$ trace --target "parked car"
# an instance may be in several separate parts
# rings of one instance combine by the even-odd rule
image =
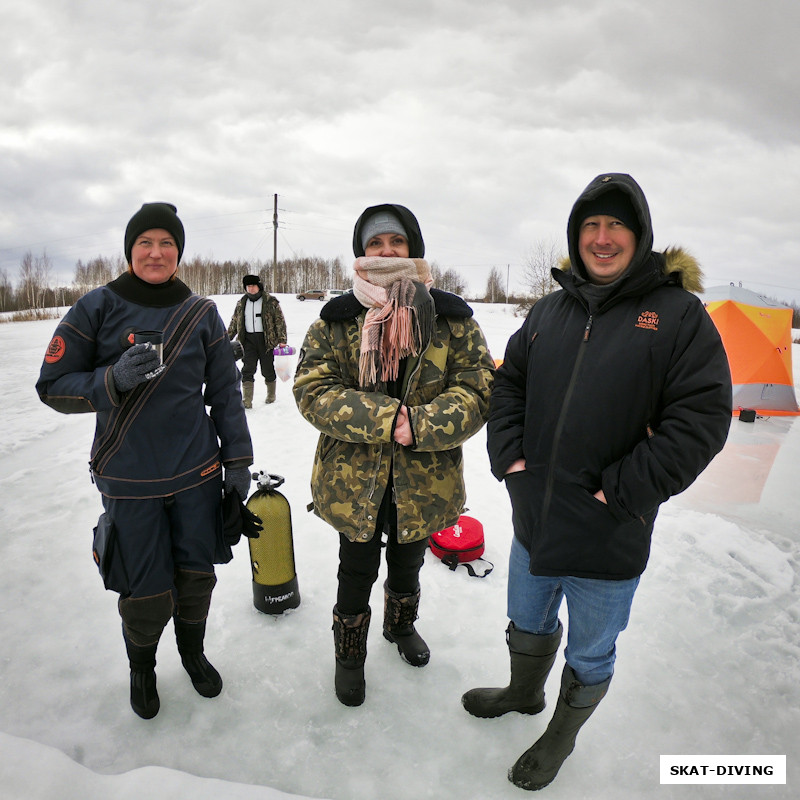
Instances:
[[[342,295],[348,291],[349,290],[331,289],[327,292],[332,296],[337,296]]]
[[[325,300],[326,296],[326,292],[323,290],[307,290],[296,295],[296,298],[301,301],[305,301],[307,299],[312,299]]]

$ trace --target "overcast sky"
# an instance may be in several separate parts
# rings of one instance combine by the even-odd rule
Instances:
[[[546,241],[565,246],[565,224],[573,201],[595,174],[628,171],[643,186],[653,213],[656,248],[682,244],[702,262],[708,286],[732,281],[784,300],[800,299],[800,103],[800,4],[795,0],[574,0],[404,0],[392,3],[358,0],[28,0],[4,4],[0,64],[0,268],[14,281],[23,252],[48,253],[60,282],[71,282],[77,259],[121,255],[124,226],[143,201],[173,201],[187,229],[186,256],[272,261],[273,251],[273,195],[278,194],[278,258],[295,255],[340,256],[349,264],[353,223],[364,207],[383,202],[402,202],[418,215],[431,262],[463,273],[473,290],[482,290],[492,266],[518,280],[531,249]]]

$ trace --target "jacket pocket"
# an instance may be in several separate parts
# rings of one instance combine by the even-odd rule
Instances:
[[[443,377],[426,383],[422,383],[416,388],[410,401],[410,405],[425,405],[430,403],[443,393],[447,387],[446,382]]]
[[[512,525],[515,536],[525,547],[530,552],[533,548],[538,527],[540,504],[537,497],[537,485],[532,474],[527,470],[522,470],[505,475],[504,482],[512,505]]]
[[[650,528],[637,518],[626,522],[619,521],[606,504],[599,500],[587,489],[575,483],[556,480],[547,519],[546,544],[543,542],[543,558],[547,558],[549,567],[581,576],[611,579],[625,579],[634,577],[641,573],[648,559],[650,546]]]

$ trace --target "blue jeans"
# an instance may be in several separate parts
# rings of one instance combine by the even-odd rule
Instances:
[[[586,685],[596,685],[612,677],[616,655],[615,642],[620,632],[627,626],[633,597],[639,582],[639,578],[621,581],[589,579],[566,576],[553,577],[531,575],[529,571],[530,556],[524,546],[514,536],[510,552],[508,586],[508,617],[519,630],[535,634],[553,634],[558,628],[558,610],[565,596],[568,608],[568,639],[565,655],[566,660],[580,682]]]

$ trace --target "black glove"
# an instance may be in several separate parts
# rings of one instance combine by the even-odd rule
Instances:
[[[124,351],[112,368],[114,383],[118,392],[127,392],[139,384],[151,379],[162,373],[165,365],[159,363],[159,357],[157,352],[149,343],[139,343]]]
[[[261,519],[247,508],[241,500],[236,491],[225,493],[222,505],[223,514],[224,536],[226,544],[232,547],[238,543],[241,535],[251,538],[258,538],[262,529]]]
[[[244,349],[242,343],[237,340],[231,342],[231,346],[234,358],[236,361],[240,360],[244,358]]]

